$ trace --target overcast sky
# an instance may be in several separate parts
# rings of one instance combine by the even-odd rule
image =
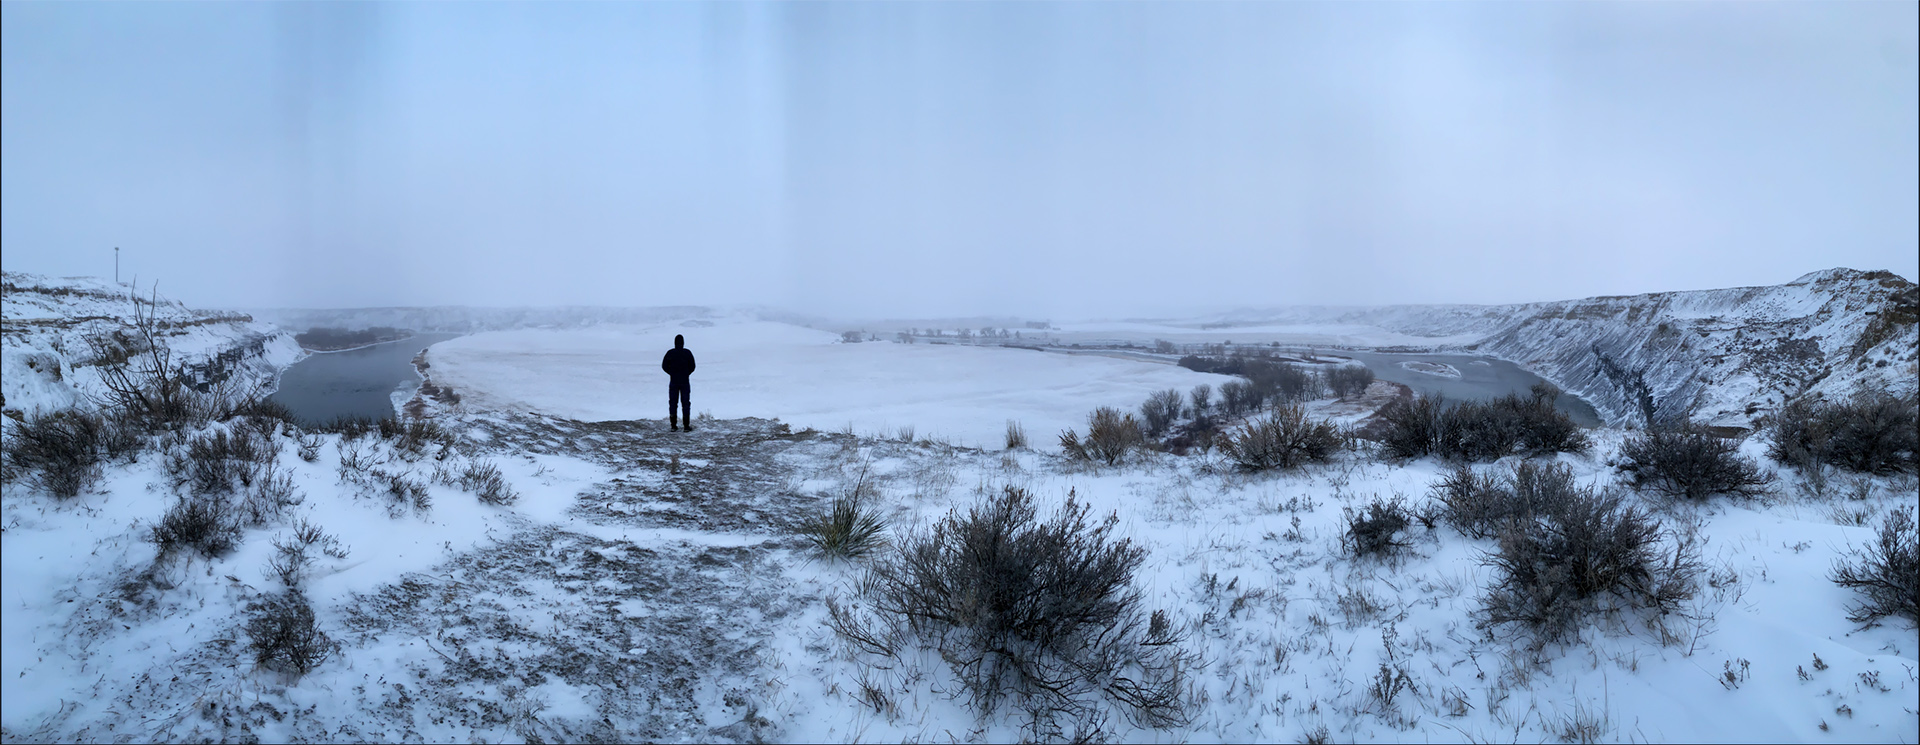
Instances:
[[[1920,232],[1920,23],[1914,2],[1726,3],[586,3],[8,3],[4,2],[0,240],[6,270],[111,276],[114,246],[123,248],[123,270],[199,307],[760,303],[835,315],[1021,314],[1087,318],[1251,305],[1510,302],[1782,282],[1825,267],[1885,268],[1915,279]]]

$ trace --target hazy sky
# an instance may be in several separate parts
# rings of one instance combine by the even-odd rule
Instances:
[[[1295,303],[1509,302],[1781,282],[1832,265],[1915,274],[1920,237],[1920,22],[1914,2],[1727,3],[645,3],[57,3],[5,1],[0,136],[0,242],[7,270],[110,276],[114,245],[123,248],[123,274],[160,280],[162,291],[201,307],[762,303],[833,315],[1015,313],[1063,318]]]

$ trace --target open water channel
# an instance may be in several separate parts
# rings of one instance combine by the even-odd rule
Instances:
[[[395,416],[398,407],[418,386],[420,378],[412,365],[412,359],[424,349],[438,342],[454,338],[457,334],[415,334],[406,339],[335,352],[313,352],[282,372],[276,392],[269,397],[287,406],[300,421],[306,424],[319,424],[344,416],[382,418]]]
[[[1365,364],[1379,379],[1405,385],[1422,395],[1439,395],[1452,400],[1487,400],[1515,392],[1526,395],[1531,386],[1544,379],[1508,361],[1479,356],[1418,353],[1385,353],[1342,350],[1324,354],[1350,357]],[[1556,402],[1556,408],[1566,413],[1578,424],[1588,427],[1601,427],[1602,421],[1591,404],[1569,393],[1563,393]],[[1458,377],[1445,374],[1449,367]]]

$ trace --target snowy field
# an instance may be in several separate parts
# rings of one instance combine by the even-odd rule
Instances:
[[[975,447],[1001,446],[1008,419],[1019,420],[1035,443],[1049,443],[1066,427],[1084,427],[1088,411],[1105,404],[1131,411],[1153,391],[1230,383],[1231,377],[1099,356],[1054,354],[1022,349],[884,341],[845,344],[837,334],[774,322],[724,321],[711,325],[610,326],[576,330],[522,330],[481,333],[437,344],[428,353],[435,381],[457,389],[469,411],[534,412],[580,420],[665,419],[667,377],[658,367],[675,334],[683,334],[699,365],[692,379],[693,409],[723,419],[745,417],[776,418],[795,427],[896,435],[901,427],[914,427],[917,435]]]
[[[741,741],[1011,741],[1057,737],[1012,706],[985,715],[969,708],[951,668],[931,651],[882,660],[850,648],[827,627],[827,599],[851,597],[863,565],[819,558],[798,529],[864,479],[898,537],[1011,484],[1032,491],[1047,510],[1072,492],[1148,553],[1135,579],[1150,607],[1165,610],[1201,664],[1188,671],[1191,721],[1164,730],[1140,726],[1111,706],[1091,725],[1101,738],[1129,742],[1445,741],[1914,742],[1920,739],[1920,636],[1901,618],[1867,629],[1845,619],[1853,595],[1827,579],[1835,560],[1872,539],[1881,516],[1920,493],[1915,477],[1837,478],[1822,492],[1764,458],[1759,440],[1741,446],[1778,479],[1765,497],[1679,504],[1632,494],[1670,530],[1699,535],[1705,567],[1693,599],[1668,617],[1630,611],[1595,619],[1574,639],[1533,649],[1519,629],[1477,625],[1495,542],[1413,525],[1399,560],[1356,558],[1341,547],[1345,512],[1384,496],[1422,505],[1448,467],[1431,459],[1389,463],[1366,447],[1301,471],[1248,475],[1214,454],[1138,453],[1118,467],[1092,468],[1060,458],[1051,436],[1101,404],[1133,409],[1150,390],[1227,380],[1150,362],[964,346],[837,343],[837,335],[775,323],[723,323],[482,333],[433,347],[431,374],[461,391],[465,410],[443,420],[455,443],[411,452],[373,436],[319,435],[311,462],[297,456],[295,432],[274,433],[275,469],[299,498],[284,514],[243,531],[239,548],[218,558],[161,559],[147,535],[177,494],[159,450],[107,466],[99,483],[63,502],[20,480],[0,492],[0,739],[15,741]],[[282,592],[267,563],[303,519],[338,541],[346,556],[320,556],[300,586],[337,650],[304,677],[263,669],[247,649],[249,607]],[[680,332],[699,356],[695,407],[717,417],[693,433],[666,433],[658,358]],[[1596,429],[1591,453],[1555,456],[1583,484],[1618,485],[1613,459],[1626,432]],[[499,507],[434,474],[495,463],[519,500]],[[998,442],[1007,418],[1024,421],[1034,448],[1008,452]],[[424,498],[394,499],[384,477],[419,483]],[[1401,680],[1384,699],[1375,688],[1383,665]],[[1365,411],[1321,406],[1350,422]]]

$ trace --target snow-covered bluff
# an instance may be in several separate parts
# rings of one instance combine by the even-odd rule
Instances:
[[[0,396],[0,405],[11,415],[24,416],[90,404],[103,392],[94,352],[88,340],[118,330],[133,331],[135,305],[128,288],[89,277],[57,278],[7,271],[0,278]],[[157,324],[177,362],[184,364],[199,383],[236,377],[241,391],[270,385],[278,372],[303,354],[289,333],[245,315],[195,310],[162,296],[153,314]],[[138,299],[143,308],[153,296],[149,294]]]
[[[1755,419],[1797,396],[1844,397],[1861,386],[1905,393],[1915,391],[1920,344],[1916,331],[1920,293],[1915,284],[1889,272],[1838,268],[1811,273],[1783,285],[1659,293],[1497,306],[1452,305],[1343,308],[1313,307],[1237,311],[1207,320],[1207,328],[1230,328],[1280,323],[1367,326],[1431,340],[1430,350],[1461,349],[1512,360],[1588,400],[1611,424],[1641,423],[1640,379],[1659,417],[1690,413],[1697,421],[1716,426],[1751,428]]]
[[[1808,274],[1784,285],[1592,298],[1512,307],[1503,327],[1466,348],[1515,361],[1584,397],[1611,422],[1638,422],[1642,417],[1637,373],[1659,417],[1686,415],[1708,425],[1751,428],[1758,417],[1801,395],[1842,398],[1863,387],[1908,394],[1915,391],[1920,347],[1920,287],[1892,273],[1837,268]]]

